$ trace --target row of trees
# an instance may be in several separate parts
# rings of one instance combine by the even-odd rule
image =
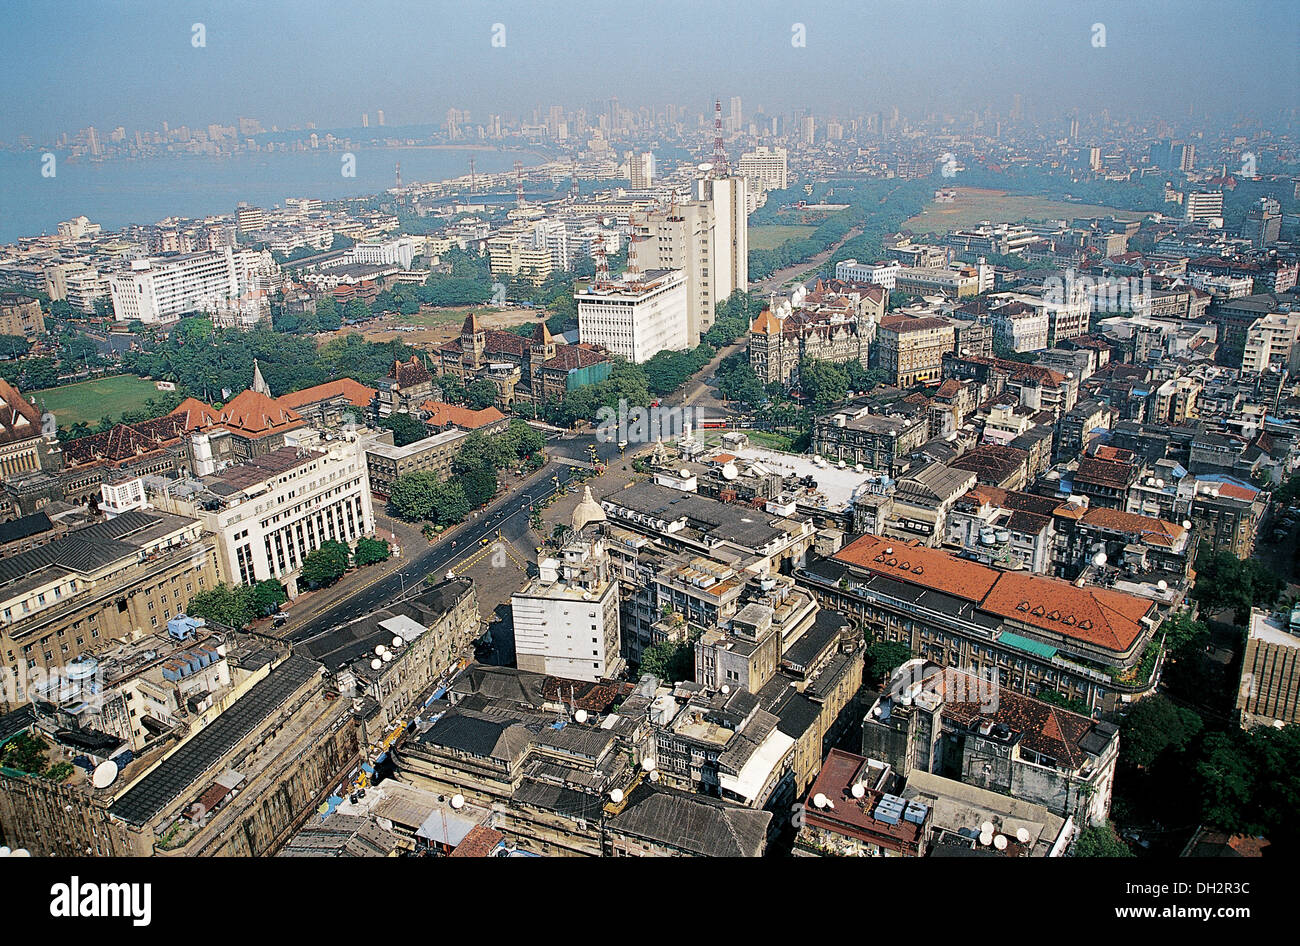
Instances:
[[[311,340],[260,327],[247,330],[215,328],[206,316],[183,319],[164,341],[146,340],[144,350],[124,354],[123,363],[126,370],[144,377],[175,382],[183,391],[210,403],[245,389],[251,380],[252,359],[257,358],[266,381],[277,396],[341,377],[351,377],[368,386],[387,374],[395,360],[407,360],[415,351],[399,341],[371,343],[355,334],[337,337],[318,349]]]
[[[429,522],[444,527],[463,521],[475,507],[484,505],[495,496],[499,486],[498,471],[523,465],[534,469],[541,465],[545,439],[522,420],[513,420],[505,432],[490,438],[474,432],[465,438],[452,466],[453,477],[443,482],[432,471],[417,471],[399,476],[392,485],[389,502],[392,513],[410,522]]]

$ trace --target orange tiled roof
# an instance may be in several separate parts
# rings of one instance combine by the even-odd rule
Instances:
[[[1186,532],[1180,525],[1155,518],[1103,507],[1091,507],[1083,515],[1080,521],[1085,524],[1120,532],[1139,534],[1152,543],[1171,546]]]
[[[183,416],[186,431],[192,431],[205,428],[218,422],[218,412],[209,405],[193,397],[187,397],[170,414]]]
[[[918,584],[974,601],[981,601],[996,582],[999,573],[994,569],[950,555],[935,549],[867,534],[862,536],[835,554],[835,559],[885,576]]]
[[[480,410],[475,410],[428,399],[420,406],[420,410],[429,413],[428,424],[439,427],[453,425],[466,430],[473,430],[490,425],[504,419],[505,415],[500,410],[493,406]]]
[[[978,605],[985,612],[1120,652],[1127,650],[1143,630],[1140,620],[1154,605],[1146,600],[1106,589],[1087,587],[1081,588],[1062,580],[1021,572],[1005,572],[972,562],[942,551],[911,543],[898,542],[870,534],[862,536],[836,554],[834,559],[886,577],[960,597]]]
[[[42,430],[41,412],[6,380],[0,377],[0,442],[6,442],[26,440],[40,435]]]
[[[218,417],[218,422],[229,429],[245,436],[261,437],[294,429],[304,424],[303,418],[294,410],[281,405],[266,395],[247,388],[226,404]]]
[[[492,851],[505,839],[504,835],[494,829],[477,824],[471,828],[449,856],[454,857],[488,857]]]
[[[377,391],[350,378],[341,378],[278,397],[275,402],[284,407],[294,409],[341,395],[346,396],[352,405],[361,408],[369,408]]]
[[[764,309],[753,323],[750,330],[752,334],[768,335],[773,334],[779,334],[781,330],[781,320],[773,316],[770,309]]]

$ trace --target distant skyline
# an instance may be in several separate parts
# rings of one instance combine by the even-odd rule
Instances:
[[[1158,115],[1176,122],[1189,116],[1266,116],[1296,105],[1298,22],[1292,0],[1100,2],[928,2],[921,0],[717,3],[671,0],[644,6],[588,3],[502,2],[453,5],[412,0],[231,0],[227,2],[50,3],[15,0],[0,8],[0,73],[7,91],[0,139],[11,144],[22,134],[41,139],[90,125],[103,129],[231,123],[241,115],[272,125],[359,126],[362,114],[384,109],[387,126],[442,122],[449,107],[468,108],[475,125],[494,112],[513,118],[556,103],[570,110],[617,97],[626,108],[674,103],[702,109],[715,97],[741,96],[746,116],[759,107],[781,115],[804,108],[847,115],[898,107],[905,112],[1009,111],[1013,95],[1022,94],[1026,113],[1057,114],[1072,109]],[[807,48],[791,46],[792,23],[806,27]],[[505,49],[490,45],[494,23],[505,24]],[[193,23],[205,25],[206,48],[191,45]],[[1106,27],[1106,48],[1092,46],[1092,24]]]

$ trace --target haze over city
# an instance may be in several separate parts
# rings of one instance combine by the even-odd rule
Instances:
[[[870,935],[914,939],[961,921],[1106,937],[1106,921],[1189,918],[1231,937],[1278,902],[1300,843],[1300,20],[1283,0],[542,3],[321,0],[96,3],[74,0],[0,7],[0,857],[9,917],[127,921],[175,940],[216,919],[225,935],[262,934],[283,915],[297,937],[371,937],[411,926],[441,937],[589,934],[594,927],[666,938],[793,915],[770,881],[820,893],[816,858],[867,898],[804,897],[811,922],[870,923]],[[463,859],[548,858],[545,885],[487,883]],[[630,872],[630,859],[674,858],[653,889]],[[762,861],[763,879],[706,865],[703,858]],[[104,870],[70,872],[72,857],[116,860]],[[612,859],[595,885],[585,858]]]

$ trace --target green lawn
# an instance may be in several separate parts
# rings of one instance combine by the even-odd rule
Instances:
[[[749,249],[754,250],[771,250],[788,240],[805,238],[816,230],[816,226],[786,225],[767,225],[748,228]]]
[[[94,426],[105,414],[116,420],[125,411],[143,408],[150,397],[161,397],[165,394],[156,390],[153,382],[129,374],[85,381],[33,392],[32,397],[43,411],[50,411],[56,416],[59,426],[69,428],[81,421]]]
[[[904,221],[903,226],[917,232],[946,232],[952,229],[976,226],[980,221],[988,220],[994,223],[1084,217],[1114,216],[1122,220],[1141,219],[1145,214],[1101,206],[1063,201],[1040,197],[1008,194],[1004,191],[957,187],[957,200],[950,203],[929,203],[924,212]]]

